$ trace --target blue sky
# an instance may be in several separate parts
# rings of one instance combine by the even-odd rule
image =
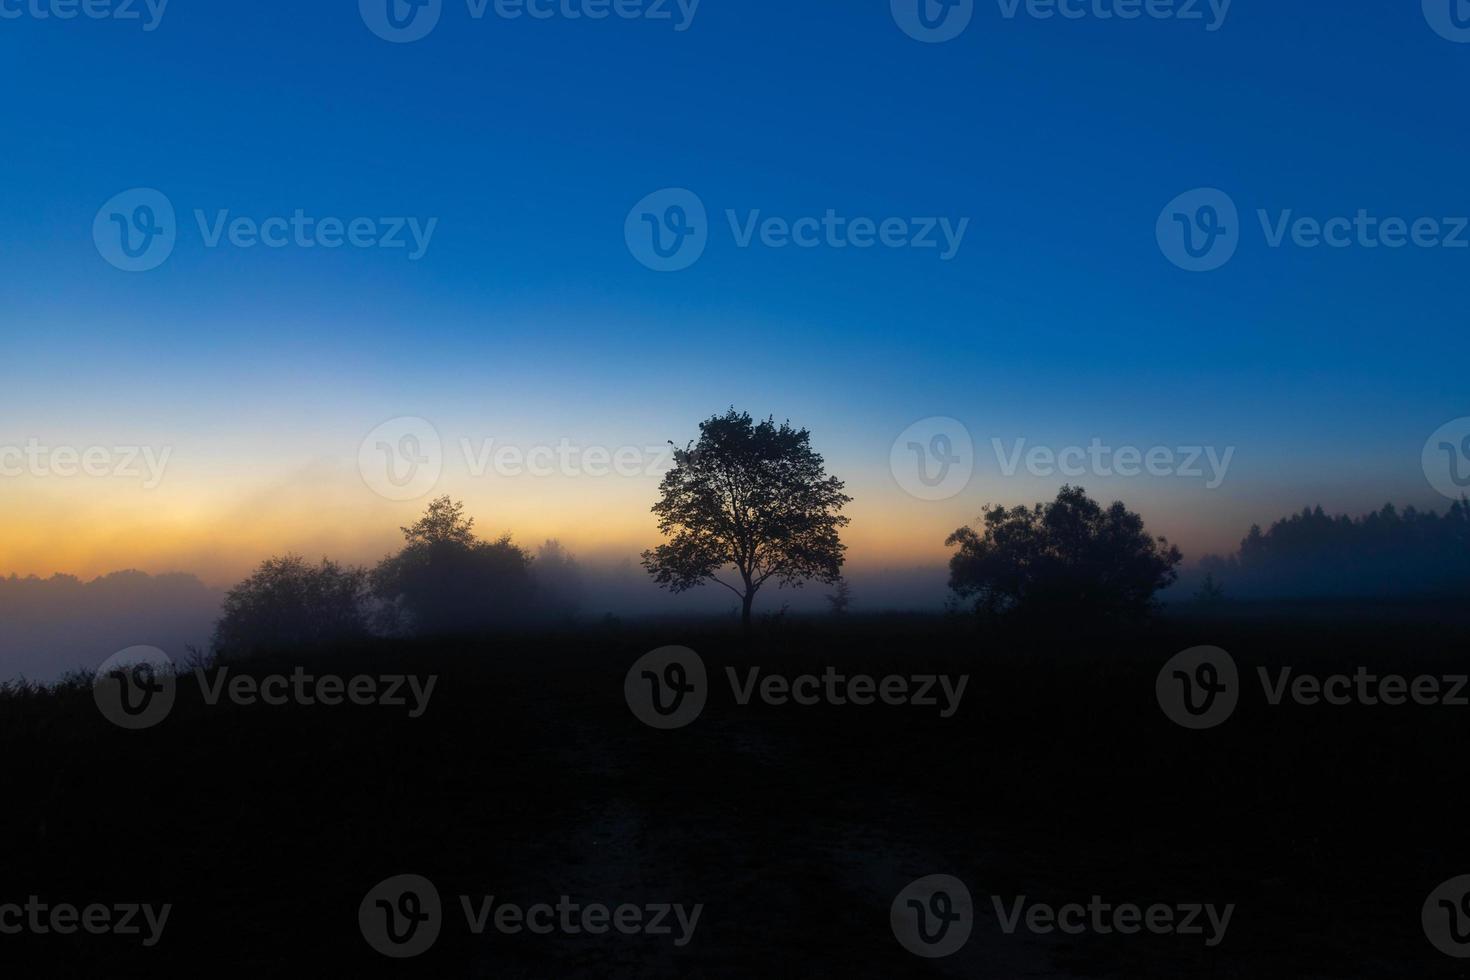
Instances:
[[[969,29],[948,43],[920,44],[898,28],[888,2],[702,1],[686,31],[667,21],[472,18],[463,0],[446,0],[438,26],[422,41],[391,45],[368,30],[355,2],[172,3],[154,30],[121,20],[0,19],[5,179],[0,185],[0,328],[8,365],[0,440],[153,440],[178,445],[184,492],[241,482],[285,458],[284,474],[354,454],[359,438],[386,417],[422,414],[450,434],[643,442],[692,436],[696,421],[731,404],[808,424],[835,470],[866,493],[868,527],[902,513],[930,550],[987,499],[1010,503],[1049,495],[1061,480],[1003,479],[983,460],[967,492],[938,505],[906,498],[887,471],[891,441],[916,418],[959,418],[977,441],[1237,446],[1231,480],[1210,493],[1179,481],[1098,481],[1099,494],[1147,504],[1146,517],[1199,552],[1308,502],[1357,511],[1390,499],[1443,507],[1419,467],[1422,443],[1442,422],[1469,414],[1462,364],[1468,248],[1269,248],[1255,212],[1449,218],[1470,213],[1467,132],[1456,98],[1470,78],[1470,48],[1431,31],[1419,4],[1287,5],[1236,0],[1218,30],[1178,19],[1007,18],[998,2],[977,2]],[[263,219],[276,215],[438,219],[427,254],[413,262],[399,249],[205,248],[193,211]],[[962,246],[950,262],[928,249],[737,248],[724,213],[969,220]],[[127,274],[102,261],[91,235],[94,216],[110,197],[137,186],[160,189],[178,210],[178,245],[159,269]],[[1239,250],[1220,270],[1191,274],[1169,263],[1154,236],[1159,211],[1176,195],[1202,186],[1223,189],[1240,209]],[[687,187],[708,207],[710,245],[690,269],[662,274],[638,264],[624,240],[624,218],[645,194]],[[233,457],[229,478],[189,466],[203,457]],[[30,550],[7,571],[54,571]],[[201,558],[189,550],[149,558],[157,567]],[[38,507],[50,488],[27,487],[20,503]],[[893,542],[871,531],[875,556]]]

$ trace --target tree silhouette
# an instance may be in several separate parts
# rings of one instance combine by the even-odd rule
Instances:
[[[251,575],[227,593],[212,642],[216,653],[232,658],[263,653],[316,647],[363,638],[368,632],[365,608],[369,599],[366,571],[323,559],[319,565],[313,567],[297,555],[266,559]]]
[[[700,439],[674,451],[674,466],[661,480],[660,499],[653,507],[660,531],[671,540],[643,554],[643,563],[658,584],[678,593],[712,580],[736,594],[742,602],[742,628],[749,630],[754,596],[768,580],[798,588],[806,578],[830,584],[840,580],[845,548],[838,533],[850,520],[837,512],[852,499],[843,493],[844,482],[825,474],[823,458],[810,447],[810,433],[769,419],[755,424],[750,414],[731,410],[700,423]],[[733,567],[737,582],[726,581],[719,573]]]
[[[406,544],[398,554],[384,559],[371,574],[372,589],[384,602],[384,624],[390,631],[427,635],[453,635],[484,631],[522,618],[528,610],[533,591],[530,555],[512,543],[508,534],[490,543],[477,538],[473,530],[474,519],[463,516],[463,504],[444,496],[431,502],[422,518],[402,530]]]
[[[850,586],[846,579],[842,578],[837,581],[835,592],[826,596],[830,611],[835,616],[842,616],[848,612],[851,600],[851,593]]]
[[[976,610],[994,617],[1018,613],[1033,619],[1061,614],[1099,619],[1133,619],[1149,613],[1155,593],[1173,583],[1182,557],[1178,549],[1148,535],[1141,518],[1118,501],[1105,509],[1089,498],[1081,487],[1064,486],[1053,503],[1007,509],[998,506],[985,510],[983,532],[962,526],[945,543],[959,548],[950,561],[950,586],[962,598],[975,598]]]
[[[554,618],[565,619],[574,616],[578,611],[584,598],[585,588],[581,567],[574,556],[556,539],[547,539],[537,551],[532,568],[538,610]]]
[[[1195,602],[1201,606],[1216,607],[1225,600],[1225,591],[1222,585],[1216,581],[1213,573],[1207,573],[1199,588],[1194,595]]]
[[[431,501],[423,517],[410,526],[399,528],[410,545],[418,544],[433,545],[448,544],[466,547],[472,546],[477,540],[473,531],[474,519],[463,516],[464,504],[453,500],[446,495]]]

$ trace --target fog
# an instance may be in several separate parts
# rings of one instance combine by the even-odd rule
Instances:
[[[51,683],[73,670],[92,671],[118,650],[139,645],[157,646],[178,662],[189,659],[191,649],[206,652],[226,589],[209,587],[192,573],[152,575],[138,571],[119,571],[87,582],[70,575],[0,578],[0,678]],[[557,615],[571,614],[577,622],[598,622],[609,616],[628,618],[667,615],[736,615],[739,601],[723,587],[711,583],[677,596],[657,587],[635,559],[575,561],[573,576],[551,575],[543,546],[538,584],[546,591],[558,593]],[[947,597],[945,568],[929,567],[860,570],[849,573],[850,611],[941,610]],[[829,613],[832,588],[818,584],[782,589],[769,582],[757,596],[757,616],[779,613],[784,607],[793,613]]]
[[[135,645],[155,645],[176,659],[188,658],[190,646],[205,650],[223,594],[189,574],[150,575],[139,571],[120,571],[86,582],[65,574],[46,578],[0,578],[0,679],[21,678],[49,684],[72,670],[92,671],[115,652]]]
[[[1263,530],[1254,527],[1237,552],[1224,558],[1211,556],[1181,569],[1179,583],[1159,594],[1165,602],[1192,602],[1207,572],[1227,599],[1463,596],[1470,579],[1470,502],[1455,504],[1444,514],[1389,507],[1357,518],[1327,516],[1320,508],[1306,509]],[[179,662],[189,659],[191,649],[206,652],[225,591],[186,573],[152,575],[138,571],[120,571],[86,582],[72,576],[0,578],[0,679],[22,678],[49,683],[74,670],[93,670],[116,651],[139,645],[157,646]],[[577,557],[550,540],[535,550],[536,615],[546,620],[594,623],[613,617],[738,615],[738,597],[712,582],[678,595],[658,587],[634,557]],[[940,611],[951,601],[945,564],[908,567],[848,567],[849,612]],[[755,616],[830,613],[834,587],[816,584],[782,590],[771,581],[756,595]]]

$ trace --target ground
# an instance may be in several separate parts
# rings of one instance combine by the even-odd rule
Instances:
[[[1467,673],[1469,626],[1459,606],[1231,607],[1210,615],[1174,611],[1146,628],[1092,634],[1062,623],[1049,636],[982,631],[967,616],[828,617],[766,624],[748,642],[723,622],[605,623],[557,632],[438,643],[389,643],[233,666],[232,673],[435,674],[437,687],[421,718],[393,706],[206,705],[192,676],[183,676],[172,713],[156,727],[129,733],[103,719],[87,686],[0,697],[0,740],[6,758],[0,902],[172,903],[170,922],[155,948],[123,936],[0,935],[0,962],[12,976],[319,975],[531,976],[1380,977],[1470,975],[1425,939],[1419,910],[1436,884],[1470,870],[1462,813],[1468,707],[1270,705],[1253,682],[1257,665],[1350,675],[1359,665],[1410,675]],[[692,941],[680,948],[670,936],[471,934],[458,896],[506,903],[702,904]],[[756,665],[766,674],[969,675],[957,712],[945,719],[938,706],[738,704],[723,669]],[[1227,934],[1212,948],[1202,936],[1005,933],[993,904],[1088,902],[1094,894],[1109,902],[1235,905]],[[1215,729],[1188,732],[1163,715],[1154,680],[1171,654],[1202,643],[1229,650],[1247,681],[1236,713]],[[444,928],[431,950],[412,960],[388,959],[370,948],[358,926],[358,904],[380,880],[407,872],[431,879],[444,901]],[[624,675],[642,654],[669,643],[697,650],[710,672],[709,702],[692,725],[664,732],[642,724],[624,701]],[[910,881],[933,873],[959,878],[975,899],[972,937],[952,956],[925,960],[903,949],[890,927],[889,906]]]

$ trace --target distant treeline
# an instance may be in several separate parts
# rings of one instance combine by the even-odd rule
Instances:
[[[1209,555],[1199,561],[1199,574],[1211,576],[1225,598],[1454,596],[1470,594],[1470,500],[1461,499],[1442,514],[1407,507],[1401,511],[1391,504],[1361,517],[1329,516],[1319,505],[1278,521],[1265,530],[1253,525],[1234,556]]]
[[[188,646],[204,646],[218,614],[222,595],[190,574],[149,575],[140,571],[121,571],[87,581],[61,573],[47,578],[0,576],[0,680],[22,676],[42,682],[52,682],[71,669],[94,669],[102,660],[121,649],[143,643],[182,653]]]

